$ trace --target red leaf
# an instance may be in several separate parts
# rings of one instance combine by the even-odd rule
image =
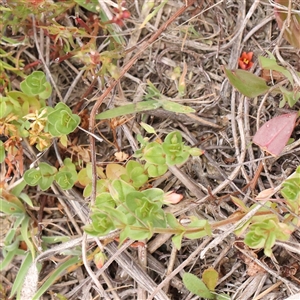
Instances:
[[[263,149],[269,153],[274,156],[278,156],[286,145],[290,137],[295,125],[296,120],[298,116],[297,112],[281,115],[273,118],[264,124],[256,133],[253,139],[253,142]]]

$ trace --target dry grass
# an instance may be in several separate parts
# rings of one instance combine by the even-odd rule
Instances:
[[[155,34],[160,26],[166,23],[184,3],[170,0],[144,28],[138,28],[149,11],[141,12],[143,1],[126,1],[132,17],[120,31],[126,40],[127,55],[120,62],[121,70],[136,53],[140,55],[100,106],[102,110],[125,103],[141,101],[148,79],[165,95],[180,103],[191,106],[198,112],[194,115],[180,115],[160,110],[136,115],[132,118],[124,117],[119,124],[111,124],[107,121],[97,125],[95,132],[103,135],[108,142],[96,143],[97,163],[101,165],[115,160],[114,153],[119,149],[131,155],[135,149],[136,134],[140,132],[139,121],[150,123],[162,137],[173,129],[180,130],[188,144],[196,145],[205,150],[203,157],[192,159],[179,168],[171,168],[167,175],[152,184],[167,191],[175,189],[184,194],[184,201],[170,209],[180,218],[192,215],[214,222],[228,218],[236,209],[230,199],[230,195],[236,195],[250,206],[261,191],[271,187],[276,190],[299,164],[298,128],[293,133],[296,142],[276,159],[268,156],[250,141],[259,126],[280,112],[278,106],[279,100],[270,95],[249,100],[233,89],[225,77],[221,67],[237,68],[238,59],[243,51],[254,52],[254,65],[251,71],[258,74],[260,70],[256,57],[267,50],[279,55],[296,70],[300,71],[300,59],[299,50],[292,48],[282,38],[275,22],[271,4],[267,1],[232,1],[198,0],[177,18],[150,44],[141,52],[142,42]],[[187,291],[182,282],[182,274],[188,271],[200,277],[203,271],[212,265],[219,273],[218,293],[227,293],[233,299],[283,299],[299,291],[299,254],[282,244],[276,245],[274,252],[277,262],[264,257],[263,251],[254,252],[244,247],[233,234],[234,225],[226,226],[215,231],[213,236],[197,240],[184,240],[181,251],[174,249],[169,235],[158,234],[143,247],[133,248],[127,242],[120,248],[107,237],[103,241],[82,238],[82,226],[88,222],[89,212],[89,203],[84,201],[79,187],[70,191],[52,190],[51,195],[35,194],[35,190],[28,190],[37,205],[31,214],[38,217],[39,205],[45,205],[41,222],[44,235],[66,235],[77,245],[61,244],[61,248],[83,250],[85,264],[65,273],[42,299],[57,299],[53,293],[62,293],[68,300],[83,299],[199,299]],[[104,85],[90,77],[83,77],[75,58],[56,64],[50,64],[49,69],[57,88],[52,100],[64,99],[67,104],[81,113],[82,118],[88,122],[91,110],[105,89]],[[85,156],[90,160],[90,148],[87,134],[80,131],[72,136],[74,147],[67,150],[60,149],[52,150],[46,154],[48,160],[54,163],[61,156]],[[97,245],[108,255],[108,261],[100,271],[85,257],[86,249],[96,249]],[[41,281],[52,271],[58,261],[66,257],[59,257],[60,249],[54,250],[44,256],[47,256],[40,274]],[[177,80],[172,79],[172,70],[177,66],[186,71],[186,93],[183,98],[178,97]],[[17,260],[12,268],[2,273],[1,277],[5,286],[9,286],[19,265]],[[43,49],[47,62],[46,39],[37,36],[34,44]],[[35,47],[22,52],[31,61],[38,56]],[[300,234],[296,231],[291,242],[298,243]],[[31,160],[32,152],[29,147],[24,153]],[[189,32],[192,27],[195,31],[194,35]],[[116,142],[112,139],[115,130]]]

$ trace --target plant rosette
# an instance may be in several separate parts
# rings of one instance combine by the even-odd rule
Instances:
[[[52,89],[50,84],[46,79],[46,78],[45,74],[41,71],[35,71],[29,75],[22,83],[21,81],[20,87],[23,92],[24,93],[29,96],[37,96],[37,95],[42,99],[46,99],[51,96]]]
[[[54,107],[56,108],[48,108],[48,131],[54,136],[59,136],[66,135],[74,131],[79,124],[81,119],[78,115],[72,113],[71,109],[65,104],[60,102]]]

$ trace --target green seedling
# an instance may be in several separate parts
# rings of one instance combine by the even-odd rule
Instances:
[[[209,268],[204,271],[202,276],[202,280],[200,279],[196,276],[190,273],[185,273],[183,276],[183,282],[185,286],[189,291],[198,296],[202,298],[208,299],[223,300],[230,300],[229,296],[225,294],[218,294],[214,292],[218,279],[218,272],[216,271],[212,268]]]
[[[249,230],[246,235],[244,240],[245,244],[254,249],[258,249],[263,248],[264,250],[264,254],[269,257],[272,257],[272,248],[275,244],[276,240],[283,241],[287,241],[290,237],[291,233],[293,232],[293,228],[283,223],[279,222],[277,216],[273,215],[266,219],[262,220],[264,221],[259,221],[255,222],[249,226]]]
[[[50,97],[52,90],[50,83],[46,80],[46,77],[44,73],[40,71],[35,71],[29,75],[25,80],[21,82],[20,87],[23,93],[27,95],[28,96],[39,96],[40,99],[46,99]]]
[[[36,169],[32,169],[28,170],[24,173],[24,180],[28,185],[33,186],[38,185],[41,190],[45,191],[50,187],[54,180],[65,190],[72,188],[75,183],[78,181],[76,168],[69,158],[64,159],[64,165],[58,170],[54,167],[46,163],[42,162],[38,165],[40,166]]]
[[[66,105],[63,103],[59,103],[54,107],[56,108],[48,108],[48,128],[49,132],[54,136],[59,136],[66,135],[74,131],[79,124],[80,122],[80,117],[77,115],[72,113],[71,109]]]

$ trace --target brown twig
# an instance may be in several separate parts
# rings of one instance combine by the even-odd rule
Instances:
[[[190,0],[186,1],[186,5],[177,10],[171,18],[166,21],[149,39],[141,44],[138,51],[126,64],[121,71],[119,78],[111,82],[110,86],[108,87],[98,99],[94,105],[91,114],[89,122],[89,131],[94,134],[95,121],[95,117],[97,112],[103,101],[117,84],[124,75],[125,75],[138,59],[141,54],[146,50],[148,46],[152,44],[169,25],[178,17],[190,6],[196,1],[194,0]],[[95,141],[94,136],[90,135],[91,154],[92,170],[92,187],[91,204],[93,204],[95,199],[96,193],[96,158]]]

